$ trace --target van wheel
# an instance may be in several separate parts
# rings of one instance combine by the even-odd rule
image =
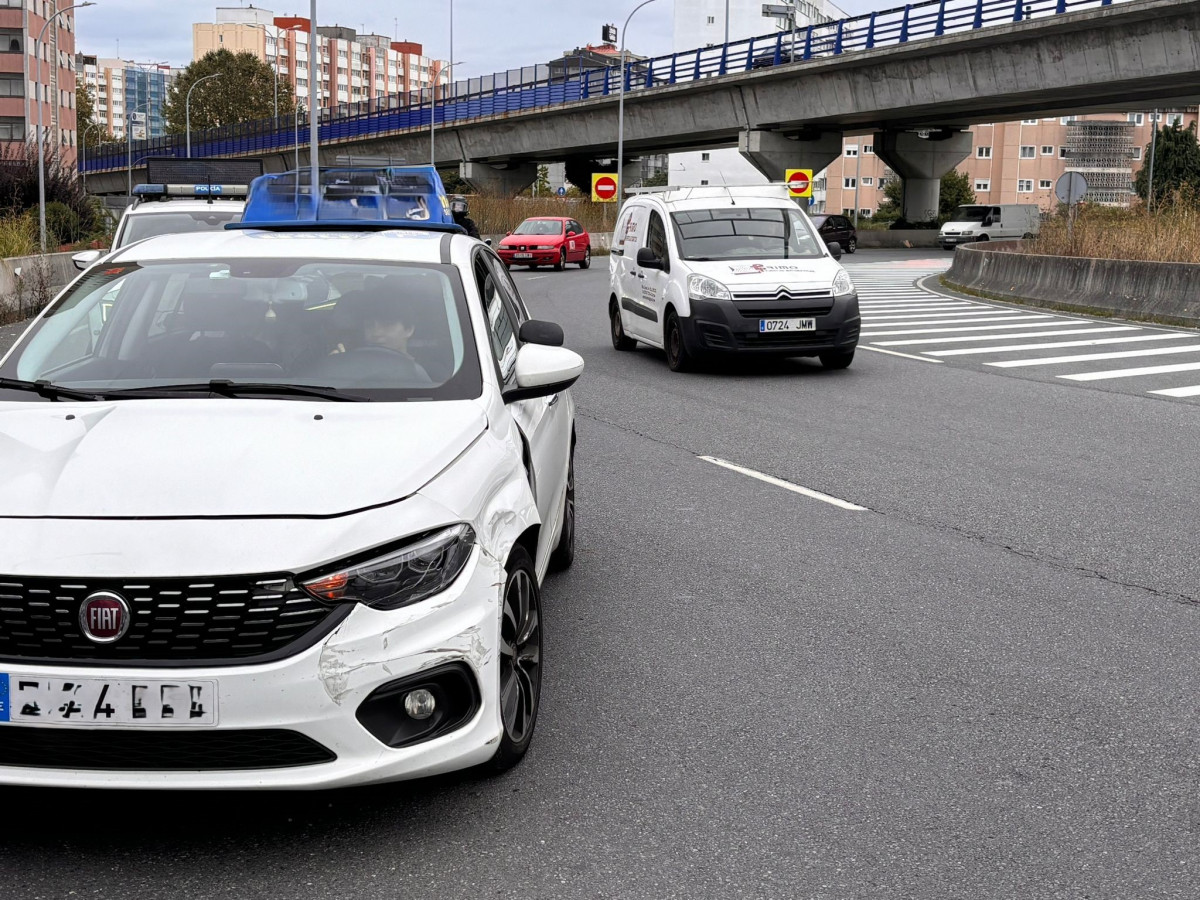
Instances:
[[[685,372],[694,367],[694,358],[687,348],[678,317],[672,310],[667,317],[664,330],[665,346],[668,366],[671,371],[678,372]]]
[[[840,350],[834,351],[827,351],[819,354],[819,360],[824,368],[832,370],[837,370],[844,369],[850,366],[853,360],[855,353],[854,349],[847,351]]]
[[[1031,233],[1026,232],[1022,237],[1023,240],[1033,240],[1035,236]]]
[[[628,337],[624,332],[619,310],[614,301],[610,306],[610,329],[613,348],[619,351],[630,351],[636,349],[636,341]]]
[[[987,234],[982,234],[976,238],[976,242],[987,242],[990,240]]]

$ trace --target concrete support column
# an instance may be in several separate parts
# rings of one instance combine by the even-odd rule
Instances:
[[[510,162],[502,168],[490,164],[474,162],[460,162],[460,176],[481,193],[496,196],[514,196],[532,185],[537,176],[537,164],[533,162]]]
[[[952,170],[970,154],[973,144],[972,135],[968,132],[942,130],[931,132],[929,137],[921,137],[918,133],[903,131],[891,131],[875,134],[874,152],[903,179],[904,187],[903,217],[910,222],[924,222],[937,218],[939,212],[940,178]]]
[[[811,169],[814,177],[842,154],[842,134],[834,132],[823,132],[810,135],[802,134],[796,140],[777,132],[752,130],[739,134],[739,152],[772,182],[783,183],[787,169]]]

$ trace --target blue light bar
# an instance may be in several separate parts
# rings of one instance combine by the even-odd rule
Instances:
[[[140,199],[159,199],[169,197],[207,198],[212,197],[232,197],[241,198],[247,196],[249,188],[245,185],[227,184],[167,184],[155,183],[139,185],[134,188],[133,194]]]
[[[454,222],[442,181],[436,169],[430,166],[408,167],[364,167],[326,168],[321,170],[317,201],[314,206],[309,170],[261,176],[253,181],[241,221],[225,227],[242,229],[403,228],[448,231],[461,230]]]

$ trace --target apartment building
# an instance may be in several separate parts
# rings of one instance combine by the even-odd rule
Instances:
[[[71,165],[75,163],[77,140],[75,101],[75,70],[74,65],[76,20],[73,12],[60,16],[45,30],[42,42],[35,48],[35,44],[48,20],[59,7],[47,0],[0,0],[0,143],[9,145],[35,139],[40,106],[45,141],[57,148],[64,163]]]
[[[358,33],[355,29],[338,26],[318,27],[316,35],[320,84],[318,89],[322,108],[428,88],[447,64],[424,55],[422,44],[407,41],[395,41],[383,35]],[[210,52],[221,49],[252,53],[273,67],[282,81],[290,84],[297,96],[305,99],[309,94],[308,72],[311,32],[310,19],[296,16],[276,16],[272,11],[251,7],[217,8],[214,23],[193,23],[193,58],[198,59]]]
[[[87,139],[89,146],[105,138],[125,140],[127,126],[132,123],[134,139],[156,138],[165,135],[164,108],[167,94],[177,73],[169,65],[99,57],[82,53],[76,55],[76,76],[87,88],[93,102],[95,129],[90,129]]]

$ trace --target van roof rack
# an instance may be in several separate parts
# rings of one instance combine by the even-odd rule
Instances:
[[[670,199],[684,200],[717,197],[727,197],[734,205],[739,199],[758,197],[777,199],[781,197],[791,199],[787,192],[788,185],[784,182],[772,182],[765,184],[743,185],[676,185],[630,188],[625,192],[632,195],[655,194],[659,195],[676,194],[681,195]]]

